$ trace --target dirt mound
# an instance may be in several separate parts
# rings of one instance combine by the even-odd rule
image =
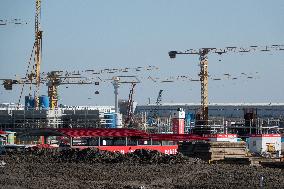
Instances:
[[[60,151],[56,149],[31,149],[21,153],[11,153],[0,156],[0,160],[6,163],[4,167],[0,167],[0,188],[8,189],[13,188],[84,188],[133,188],[142,189],[163,188],[221,188],[262,188],[284,188],[284,170],[243,165],[213,164],[208,164],[198,159],[186,158],[180,154],[176,155],[165,155],[155,151],[142,150],[138,150],[133,153],[123,155],[119,153],[115,153],[93,149],[77,150],[72,149],[68,150]]]
[[[30,148],[26,150],[21,152],[7,152],[6,156],[5,161],[10,162],[19,162],[17,163],[26,162],[43,163],[48,162],[59,163],[114,163],[151,164],[166,164],[189,163],[197,163],[202,161],[194,158],[189,158],[179,153],[175,155],[168,155],[161,153],[157,151],[152,151],[143,149],[134,151],[133,153],[122,154],[118,152],[101,151],[95,148],[89,148],[81,150],[77,149],[64,149],[66,150],[52,149]]]

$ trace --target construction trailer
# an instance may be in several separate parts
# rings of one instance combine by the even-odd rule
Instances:
[[[260,153],[258,154],[267,153],[272,153],[281,152],[281,135],[279,134],[254,134],[249,136],[248,147],[250,151],[250,152],[255,153]]]

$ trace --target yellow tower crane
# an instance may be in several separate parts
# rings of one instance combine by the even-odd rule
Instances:
[[[19,109],[20,102],[22,97],[25,84],[30,84],[30,92],[29,96],[33,95],[31,93],[32,85],[35,85],[34,100],[35,98],[35,109],[39,109],[39,93],[41,80],[40,77],[40,70],[42,54],[42,35],[43,31],[41,29],[40,25],[41,5],[41,0],[35,0],[36,4],[35,9],[36,7],[35,16],[35,39],[31,55],[28,64],[26,72],[26,78],[28,78],[30,82],[29,83],[25,82],[22,83],[22,86],[19,99],[18,102],[18,107]],[[30,69],[32,61],[34,61],[34,65]],[[33,79],[34,80],[36,81],[34,83]]]
[[[58,87],[61,85],[83,85],[90,84],[99,85],[99,81],[95,78],[85,77],[77,74],[73,75],[68,72],[58,71],[51,71],[46,73],[42,72],[41,74],[40,81],[41,84],[46,84],[47,88],[48,86],[49,107],[52,111],[58,107]],[[35,82],[31,83],[31,79],[28,77],[23,77],[25,78],[15,79],[0,79],[1,80],[3,80],[3,83],[5,90],[12,90],[13,86],[14,85],[19,84],[23,86],[23,85],[28,84],[36,85],[37,83]]]
[[[42,54],[42,31],[40,27],[40,23],[41,7],[41,0],[36,0],[36,5],[35,24],[35,42],[34,47],[35,45],[35,52],[34,50],[35,56],[34,55],[35,65],[35,78],[36,82],[35,99],[35,108],[38,109],[39,105],[39,99],[40,81],[40,70]]]
[[[276,50],[284,50],[284,45],[273,45],[269,46],[250,46],[245,48],[241,47],[226,47],[222,49],[212,48],[191,49],[184,51],[172,51],[168,52],[169,57],[173,59],[174,57],[175,59],[177,54],[194,55],[199,55],[200,74],[199,74],[201,85],[201,109],[199,117],[200,120],[202,125],[207,125],[208,123],[208,54],[211,53],[215,53],[220,55],[231,52],[232,53],[246,53],[259,51],[262,52],[268,52]]]
[[[67,71],[64,75],[62,72],[63,71],[52,71],[47,73],[47,80],[46,84],[48,88],[49,104],[49,108],[52,110],[56,109],[58,106],[58,86],[63,85],[88,85],[90,84],[99,85],[99,81],[94,78],[85,77],[78,74],[74,75],[70,75]]]

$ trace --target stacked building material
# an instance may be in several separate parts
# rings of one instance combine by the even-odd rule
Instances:
[[[188,142],[179,144],[178,151],[185,155],[192,157],[197,157],[207,161],[223,160],[225,158],[244,158],[246,155],[246,146],[245,142],[209,142],[203,141],[201,142]]]

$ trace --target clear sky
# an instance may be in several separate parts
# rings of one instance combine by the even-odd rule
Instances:
[[[174,60],[170,60],[167,54],[169,50],[184,50],[192,48],[238,46],[284,44],[284,0],[240,0],[236,1],[220,0],[173,0],[80,0],[42,0],[43,57],[41,70],[46,72],[53,70],[83,70],[90,69],[134,67],[151,65],[159,67],[160,71],[139,73],[142,78],[150,75],[164,78],[181,75],[189,75],[193,78],[197,78],[199,71],[197,55],[179,56]],[[228,73],[238,78],[237,80],[225,79],[219,81],[209,80],[209,102],[284,102],[284,51],[269,53],[229,54],[220,56],[216,55],[209,55],[209,72],[211,76],[225,78],[223,74]],[[0,26],[0,78],[12,78],[16,75],[24,76],[34,40],[34,22],[35,0],[0,0],[0,19],[10,19],[19,18],[29,23],[25,25],[12,25]],[[164,89],[163,102],[200,102],[200,82],[178,81],[171,83],[155,83],[143,78],[142,83],[137,86],[134,99],[140,104],[146,104],[150,97],[154,103],[160,89]],[[71,105],[113,105],[114,98],[112,85],[108,82],[104,82],[99,87],[91,86],[59,86],[60,103]],[[1,86],[0,93],[0,102],[17,102],[20,94],[20,86],[14,86],[13,91],[5,91]],[[119,98],[128,98],[130,85],[121,86]],[[47,87],[42,85],[41,94],[47,94]],[[253,76],[253,79],[246,79],[241,73]],[[101,91],[99,95],[93,94],[97,90]],[[25,93],[29,93],[26,88]]]

